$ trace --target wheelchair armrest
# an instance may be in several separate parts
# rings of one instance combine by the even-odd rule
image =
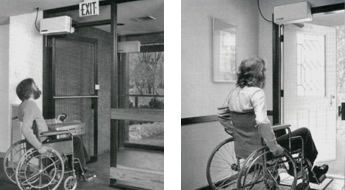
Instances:
[[[44,137],[53,136],[65,134],[72,135],[70,131],[66,130],[62,130],[60,131],[50,131],[42,132],[40,133],[40,137]]]
[[[289,124],[281,124],[279,125],[273,125],[272,127],[273,131],[276,131],[284,129],[290,129],[291,125]]]

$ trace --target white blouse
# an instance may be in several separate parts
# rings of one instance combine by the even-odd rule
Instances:
[[[227,99],[227,104],[229,108],[230,111],[241,112],[245,112],[254,110],[256,118],[255,119],[257,124],[270,124],[270,122],[267,116],[267,110],[264,90],[258,87],[247,87],[239,88],[241,87],[236,87],[235,89],[231,91]]]

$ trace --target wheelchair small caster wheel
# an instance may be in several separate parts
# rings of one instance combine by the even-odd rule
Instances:
[[[75,190],[77,186],[77,178],[73,176],[70,176],[66,178],[64,182],[64,190]]]

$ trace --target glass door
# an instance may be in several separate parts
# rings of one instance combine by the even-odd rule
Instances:
[[[97,90],[95,90],[95,86],[97,83],[97,66],[96,62],[97,58],[96,49],[97,45],[97,41],[91,38],[80,37],[76,35],[70,35],[63,37],[54,37],[52,40],[53,58],[52,56],[53,78],[53,102],[55,117],[56,117],[60,114],[67,114],[66,122],[80,122],[85,124],[85,133],[82,137],[86,150],[91,157],[91,159],[96,159],[97,155],[97,103],[98,99]]]

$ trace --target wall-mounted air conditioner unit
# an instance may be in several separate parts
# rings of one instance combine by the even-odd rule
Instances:
[[[131,53],[140,52],[140,49],[141,45],[140,41],[125,41],[123,42],[119,42],[118,45],[118,53]]]
[[[60,17],[56,17],[43,19],[40,21],[40,34],[52,35],[61,34],[65,34],[72,33],[74,32],[74,28],[72,26],[72,18],[68,16],[58,16]]]
[[[274,7],[274,22],[277,24],[284,24],[299,23],[308,21],[312,21],[311,7],[309,2],[305,1],[305,2],[294,3],[290,4],[282,5]]]

